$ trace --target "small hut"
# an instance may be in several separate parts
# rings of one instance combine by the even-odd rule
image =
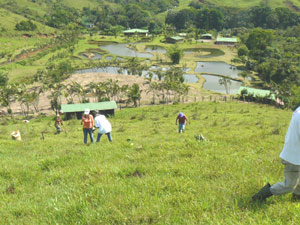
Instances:
[[[95,115],[95,111],[100,111],[101,113],[102,114],[106,116],[110,116],[114,115],[114,111],[117,107],[116,102],[114,101],[107,101],[103,102],[90,103],[74,104],[63,104],[61,105],[61,109],[64,113],[66,115],[66,119],[77,118],[77,119],[81,119],[84,111],[86,109],[90,109],[91,113]]]
[[[149,31],[148,30],[138,29],[131,29],[123,31],[123,34],[127,36],[146,36],[147,38],[148,34]]]
[[[176,36],[172,36],[174,37],[167,37],[166,40],[167,43],[173,43],[174,44],[179,42],[183,42],[184,40],[184,38],[182,37]]]
[[[207,34],[202,34],[200,38],[200,39],[211,40],[212,38],[212,34],[206,33]]]
[[[222,45],[234,46],[237,42],[238,44],[238,42],[237,38],[233,37],[229,38],[230,37],[218,37],[215,43],[215,44]]]

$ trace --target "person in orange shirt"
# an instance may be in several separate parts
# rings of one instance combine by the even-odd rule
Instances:
[[[90,110],[89,109],[85,109],[84,114],[82,117],[81,124],[83,124],[84,141],[84,144],[87,144],[87,137],[89,133],[91,143],[94,143],[93,132],[94,122],[93,115],[90,114]]]

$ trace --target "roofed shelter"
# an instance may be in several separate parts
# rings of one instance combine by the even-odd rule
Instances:
[[[184,38],[182,37],[176,36],[172,36],[174,37],[167,37],[166,40],[167,43],[174,43],[183,42],[184,40]]]
[[[201,39],[206,39],[211,40],[212,38],[212,34],[206,33],[207,34],[202,34],[200,38]]]
[[[238,93],[239,95],[243,95],[242,94],[246,96],[252,95],[255,98],[259,97],[263,97],[267,98],[271,100],[275,100],[275,95],[270,92],[272,91],[268,90],[258,89],[249,87],[241,86],[240,87]]]
[[[138,35],[142,36],[142,35],[147,37],[148,35],[149,30],[148,32],[148,30],[138,29],[131,29],[123,31],[123,34],[129,36]]]
[[[91,113],[93,111],[100,111],[101,113],[102,114],[106,116],[109,115],[114,115],[114,111],[117,107],[116,102],[114,101],[106,101],[104,102],[89,103],[75,104],[62,104],[61,106],[61,110],[65,113],[66,117],[66,119],[70,119],[76,117],[74,118],[81,119],[83,114],[83,113],[85,109],[90,109]]]
[[[224,45],[228,45],[232,46],[236,44],[237,42],[238,44],[238,42],[237,38],[233,37],[229,38],[230,37],[218,37],[215,43],[215,44]]]

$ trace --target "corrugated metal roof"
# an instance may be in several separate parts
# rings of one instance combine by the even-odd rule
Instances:
[[[270,90],[265,90],[253,88],[242,86],[240,86],[238,94],[241,94],[241,91],[245,89],[247,90],[247,95],[249,94],[253,94],[254,97],[258,96],[262,97],[269,96],[271,94],[270,98],[273,99],[275,99],[275,97],[273,93],[272,95]]]
[[[91,103],[73,104],[63,104],[62,103],[61,108],[64,113],[71,112],[82,112],[86,109],[95,110],[103,110],[116,109],[117,107],[116,102],[114,101],[108,101],[104,102]]]
[[[201,37],[212,37],[212,34],[206,33],[207,34],[202,34]]]
[[[129,29],[131,30],[126,30],[122,32],[124,33],[148,33],[148,30],[138,29]]]
[[[237,39],[238,38],[230,38],[222,37],[218,37],[216,41],[219,42],[230,42],[234,43],[238,42]]]
[[[178,40],[183,40],[184,38],[177,36],[172,36],[174,37],[170,37],[171,39]]]

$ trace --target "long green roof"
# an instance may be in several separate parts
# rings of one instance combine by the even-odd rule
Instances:
[[[253,94],[254,97],[258,96],[263,97],[268,96],[269,96],[269,94],[271,99],[275,99],[275,97],[273,93],[272,95],[270,90],[265,90],[253,88],[242,86],[240,86],[238,93],[239,94],[241,94],[242,90],[247,90],[247,95],[249,94]]]
[[[148,30],[138,29],[129,29],[131,30],[126,30],[122,32],[124,33],[148,33]]]
[[[93,110],[103,110],[116,109],[117,107],[116,102],[114,101],[108,101],[104,102],[91,103],[73,104],[63,104],[61,105],[61,109],[64,113],[73,112],[82,112],[86,109]]]
[[[207,34],[202,34],[201,37],[212,37],[212,34],[206,33]]]
[[[169,38],[172,38],[170,39],[177,40],[183,40],[185,38],[178,36],[173,36]]]
[[[228,42],[237,43],[237,41],[238,43],[237,38],[231,38],[221,37],[217,37],[217,40],[215,41],[220,42]]]

